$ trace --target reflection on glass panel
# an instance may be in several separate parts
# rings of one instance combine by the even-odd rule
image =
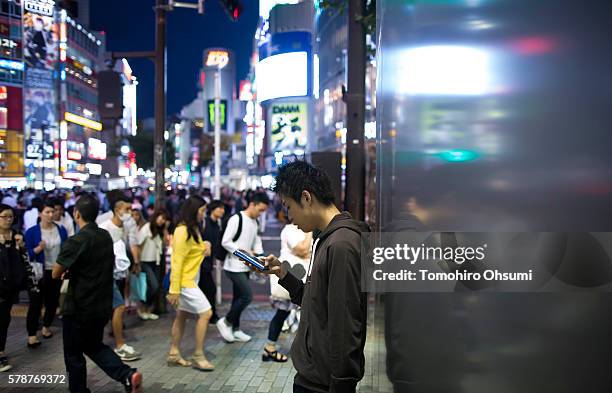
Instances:
[[[377,172],[379,229],[389,231],[436,231],[525,232],[521,242],[539,244],[537,231],[562,233],[564,253],[575,253],[583,267],[592,262],[592,252],[576,246],[577,231],[612,231],[612,82],[612,52],[609,47],[611,5],[609,1],[498,0],[378,0],[378,118]],[[373,331],[367,359],[373,373],[362,382],[374,391],[416,392],[548,392],[601,391],[610,390],[609,369],[611,354],[596,348],[611,348],[612,302],[607,295],[579,293],[535,294],[473,293],[387,294],[378,298],[372,317]],[[544,256],[556,251],[543,246],[537,251]],[[458,235],[445,238],[457,242]],[[579,366],[588,362],[588,370]]]

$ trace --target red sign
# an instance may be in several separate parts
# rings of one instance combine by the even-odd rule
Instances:
[[[0,86],[0,107],[5,108],[4,114],[6,115],[6,122],[3,128],[16,131],[23,131],[23,121],[22,110],[23,106],[22,95],[22,89],[17,87],[7,86]]]
[[[82,154],[78,152],[72,151],[68,151],[67,156],[68,159],[78,161],[82,159]]]

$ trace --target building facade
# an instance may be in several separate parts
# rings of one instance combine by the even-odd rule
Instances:
[[[115,68],[122,80],[123,115],[110,132],[103,128],[98,105],[98,73],[104,69],[105,44],[103,35],[88,30],[89,16],[89,1],[62,0],[1,0],[0,5],[0,185],[51,189],[55,187],[69,188],[89,182],[96,185],[109,176],[122,176],[135,172],[135,156],[122,145],[114,146],[117,140],[124,141],[127,136],[136,134],[136,81],[125,59]],[[104,171],[103,167],[113,146],[120,151],[117,164]]]

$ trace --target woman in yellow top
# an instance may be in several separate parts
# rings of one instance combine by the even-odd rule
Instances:
[[[201,371],[211,371],[215,368],[206,358],[203,350],[206,333],[212,312],[210,303],[198,286],[200,266],[205,256],[209,256],[211,252],[211,243],[202,240],[202,233],[200,224],[203,220],[206,209],[206,202],[198,196],[192,196],[185,201],[179,216],[179,222],[174,232],[172,246],[171,269],[169,294],[167,296],[169,303],[177,309],[176,315],[172,329],[172,341],[167,360],[168,366],[175,366],[192,367]],[[191,362],[182,358],[179,347],[184,331],[186,318],[188,313],[198,315],[195,331],[196,346]]]

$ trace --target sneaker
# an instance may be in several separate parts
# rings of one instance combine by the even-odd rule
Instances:
[[[145,312],[140,312],[142,311],[138,310],[137,313],[140,319],[144,321],[148,320],[150,319],[149,314]]]
[[[233,334],[235,341],[244,342],[248,342],[253,338],[240,330],[237,331],[234,331]]]
[[[1,358],[0,356],[0,372],[4,372],[8,371],[12,369],[12,367],[8,361],[8,359],[6,356],[2,356]]]
[[[142,380],[142,375],[139,371],[134,369],[128,376],[124,384],[126,393],[143,393]]]
[[[139,352],[135,351],[134,348],[126,344],[124,344],[119,348],[114,350],[116,354],[120,357],[122,361],[132,361],[140,359],[142,356]]]
[[[160,317],[156,314],[151,313],[147,313],[147,316],[149,320],[158,320],[159,318]]]
[[[228,325],[225,317],[222,317],[217,323],[217,327],[222,337],[228,342],[234,342],[235,340],[234,333],[233,335],[232,327]]]

